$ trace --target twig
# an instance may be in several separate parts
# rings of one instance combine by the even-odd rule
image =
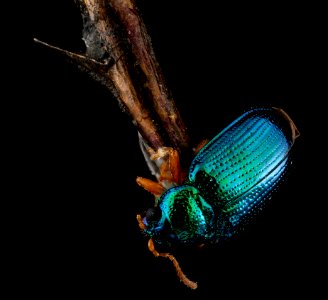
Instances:
[[[83,37],[86,47],[85,53],[81,54],[74,53],[48,44],[35,39],[36,42],[55,50],[64,55],[84,70],[92,74],[95,79],[106,85],[118,100],[121,107],[131,118],[141,136],[141,141],[156,152],[160,148],[169,146],[173,147],[184,157],[188,157],[190,152],[189,141],[186,128],[166,85],[163,75],[157,62],[143,21],[133,0],[74,0],[80,9],[83,21]]]
[[[145,76],[146,80],[145,86],[148,92],[149,96],[166,132],[173,147],[182,152],[189,148],[189,140],[186,128],[174,102],[170,95],[162,73],[156,59],[147,30],[135,4],[135,0],[114,0],[109,1],[111,6],[117,13],[128,36],[128,38],[132,46],[132,50]]]

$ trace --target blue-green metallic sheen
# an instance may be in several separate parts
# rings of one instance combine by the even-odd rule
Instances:
[[[188,180],[182,185],[170,188],[157,199],[157,213],[143,219],[146,226],[145,232],[158,243],[169,243],[174,242],[186,244],[216,242],[227,238],[235,234],[241,228],[258,212],[271,196],[283,178],[289,163],[289,155],[294,139],[292,126],[287,117],[275,108],[257,108],[245,113],[216,136],[204,147],[200,151],[193,160],[190,166]]]

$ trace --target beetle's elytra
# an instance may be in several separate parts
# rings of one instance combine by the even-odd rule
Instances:
[[[197,284],[186,278],[173,256],[167,253],[160,253],[155,250],[154,244],[164,244],[169,245],[173,243],[190,244],[201,244],[212,243],[227,239],[233,235],[256,214],[272,195],[279,183],[283,178],[290,161],[290,151],[299,133],[291,118],[282,110],[278,108],[257,108],[246,112],[218,134],[199,151],[191,163],[187,177],[182,183],[177,174],[172,176],[173,186],[167,189],[157,183],[151,184],[142,178],[138,178],[138,183],[156,196],[155,205],[142,217],[138,215],[139,226],[150,239],[149,248],[155,256],[163,256],[172,260],[177,270],[179,278],[187,285],[192,288],[196,288]],[[171,148],[169,152],[172,157],[171,174],[176,174],[175,165],[173,158],[175,153]]]

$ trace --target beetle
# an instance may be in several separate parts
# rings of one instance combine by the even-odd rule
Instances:
[[[293,121],[283,109],[273,107],[267,108],[262,107],[249,110],[243,114],[224,129],[198,151],[191,163],[187,177],[180,173],[179,158],[177,151],[171,148],[161,148],[150,157],[154,160],[161,159],[168,154],[167,163],[161,166],[161,177],[158,183],[141,177],[137,177],[137,183],[145,189],[155,195],[154,207],[148,209],[144,216],[136,215],[141,230],[149,237],[148,248],[156,257],[160,256],[168,258],[173,262],[179,278],[184,284],[193,289],[197,288],[197,283],[189,280],[183,272],[174,256],[169,253],[160,253],[155,248],[155,244],[169,246],[173,244],[194,245],[201,245],[211,243],[218,243],[232,237],[252,219],[268,201],[284,177],[288,166],[291,162],[290,152],[295,140],[300,134]]]

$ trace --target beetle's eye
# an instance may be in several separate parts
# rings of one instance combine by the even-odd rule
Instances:
[[[147,223],[149,223],[160,220],[161,216],[161,210],[157,207],[153,207],[155,208],[149,208],[146,212],[145,217],[147,221]]]

